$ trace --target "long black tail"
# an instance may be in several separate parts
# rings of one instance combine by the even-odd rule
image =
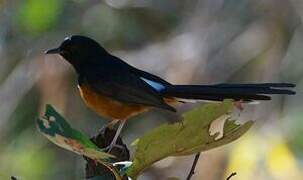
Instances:
[[[221,101],[225,99],[243,100],[245,102],[250,102],[254,100],[269,100],[271,99],[270,95],[278,94],[287,95],[294,95],[295,91],[289,89],[295,87],[295,84],[285,83],[264,83],[262,84],[227,84],[205,85],[174,85],[166,87],[162,92],[164,96],[170,97],[174,97],[182,99],[208,100],[213,101]]]

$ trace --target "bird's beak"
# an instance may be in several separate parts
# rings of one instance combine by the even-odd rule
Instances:
[[[60,48],[55,48],[53,49],[52,49],[45,51],[45,54],[59,54],[61,52]]]

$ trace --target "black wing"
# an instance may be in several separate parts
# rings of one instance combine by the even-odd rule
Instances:
[[[165,109],[173,111],[177,111],[174,108],[165,103],[161,94],[151,86],[133,71],[133,67],[132,67],[126,64],[121,65],[114,60],[108,64],[103,63],[102,66],[92,67],[91,73],[86,76],[84,81],[87,81],[90,86],[95,90],[118,101],[134,104],[146,105]]]

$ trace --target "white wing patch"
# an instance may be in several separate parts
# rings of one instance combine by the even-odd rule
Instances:
[[[158,91],[163,91],[161,90],[165,89],[165,86],[162,84],[158,82],[153,81],[142,77],[140,77],[140,78],[153,88]]]

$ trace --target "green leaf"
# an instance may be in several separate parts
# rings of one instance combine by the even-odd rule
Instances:
[[[46,112],[42,118],[37,119],[37,123],[39,131],[46,137],[55,144],[63,148],[81,155],[88,157],[97,161],[105,166],[110,169],[113,174],[117,179],[121,179],[120,175],[116,171],[109,163],[110,158],[114,158],[114,156],[110,154],[104,152],[93,143],[88,137],[77,130],[72,128],[56,110],[50,105],[46,105]]]
[[[77,130],[72,128],[64,119],[51,105],[47,105],[45,115],[41,118],[37,120],[39,131],[51,141],[57,145],[61,147],[74,152],[78,154],[86,156],[92,159],[99,160],[106,160],[109,158],[113,158],[114,156],[110,154],[104,152],[93,143],[88,137]]]
[[[43,117],[37,119],[37,125],[40,132],[51,141],[55,144],[63,148],[76,153],[90,158],[97,161],[107,167],[113,174],[117,180],[122,179],[118,172],[114,169],[110,163],[110,158],[114,158],[114,156],[108,153],[104,152],[99,148],[91,141],[89,137],[83,134],[77,130],[72,128],[56,110],[50,105],[46,105],[46,111]]]
[[[181,123],[166,124],[152,130],[144,135],[136,143],[136,148],[133,159],[133,164],[128,168],[127,175],[135,180],[142,171],[149,167],[154,163],[169,156],[178,156],[194,154],[198,152],[205,151],[231,142],[235,140],[245,133],[252,125],[254,121],[249,121],[242,125],[238,125],[233,121],[228,118],[225,122],[223,130],[223,137],[217,140],[218,132],[214,135],[210,135],[209,128],[213,121],[223,116],[228,116],[232,108],[233,108],[232,101],[227,100],[219,104],[209,104],[202,106],[200,106],[189,112],[184,113],[184,119]]]

